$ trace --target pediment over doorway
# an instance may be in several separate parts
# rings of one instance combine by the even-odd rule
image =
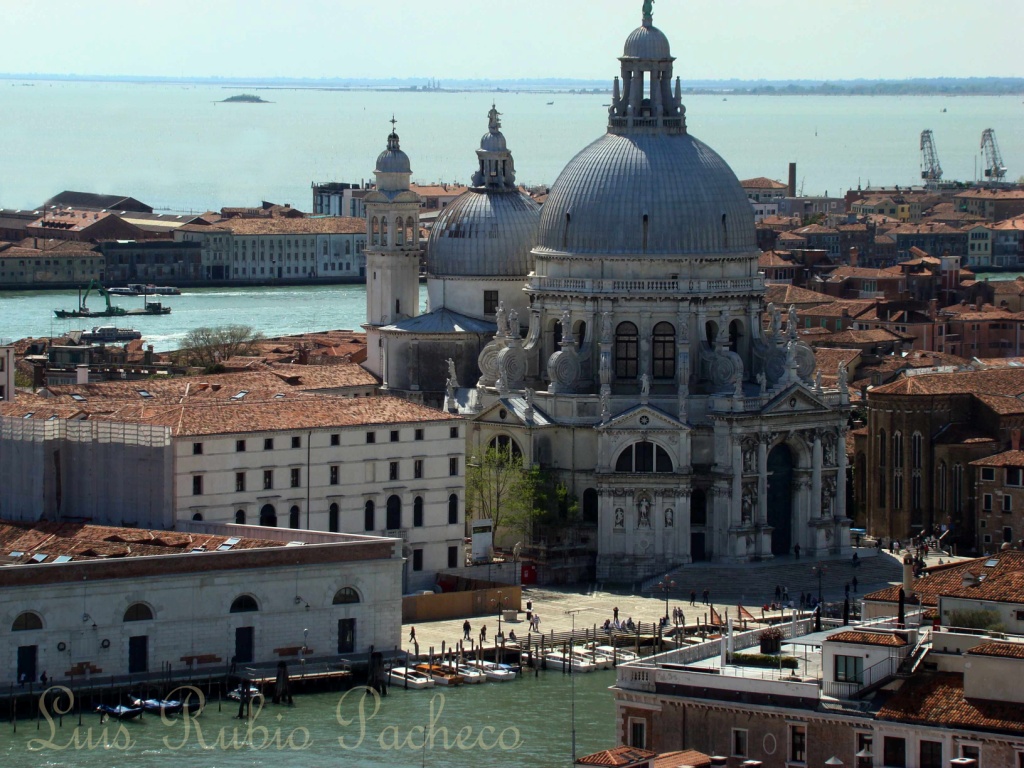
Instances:
[[[801,385],[797,384],[788,388],[769,401],[761,412],[765,414],[780,415],[788,413],[806,413],[813,412],[828,413],[834,410],[826,402],[814,393]]]
[[[616,415],[606,423],[600,424],[595,427],[598,431],[649,431],[670,430],[675,431],[684,430],[689,431],[689,426],[660,409],[642,403]]]

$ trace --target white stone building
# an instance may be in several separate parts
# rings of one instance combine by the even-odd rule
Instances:
[[[21,524],[0,523],[5,549],[0,586],[6,596],[0,607],[1,684],[38,681],[43,674],[56,683],[102,677],[193,670],[197,676],[225,674],[229,666],[343,656],[393,647],[401,630],[401,543],[395,539],[194,523],[177,532],[55,523]]]
[[[647,15],[627,39],[613,93],[607,133],[572,159],[550,190],[526,266],[525,300],[511,298],[494,309],[495,335],[478,356],[479,379],[457,375],[463,386],[445,399],[473,420],[467,453],[479,455],[488,445],[502,444],[556,475],[580,500],[584,523],[595,527],[598,579],[631,580],[695,560],[752,561],[800,552],[812,556],[849,548],[844,440],[849,401],[844,370],[837,389],[823,389],[811,349],[798,339],[796,310],[772,307],[770,328],[761,328],[765,288],[748,197],[724,160],[688,133],[668,40]],[[450,275],[473,263],[474,247],[484,263],[496,246],[489,240],[471,244]],[[403,354],[410,388],[429,376],[411,355]],[[505,147],[486,138],[481,148],[482,169]],[[444,232],[440,220],[431,235],[431,260]],[[510,237],[510,247],[521,243],[496,220],[495,238]],[[451,294],[446,286],[442,306],[448,309]],[[468,302],[457,305],[463,313],[475,310]]]

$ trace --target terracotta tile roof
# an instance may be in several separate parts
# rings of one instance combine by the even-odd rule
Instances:
[[[759,223],[763,226],[767,228],[778,226],[784,226],[797,227],[801,224],[801,220],[799,216],[783,216],[773,215],[764,217]]]
[[[758,267],[792,267],[796,265],[791,258],[791,253],[787,251],[776,251],[764,251],[759,256]]]
[[[802,236],[807,235],[833,235],[838,234],[838,230],[818,224],[813,224],[795,230],[794,233]]]
[[[999,231],[1024,231],[1024,216],[1016,217],[995,223],[988,228]]]
[[[1024,728],[1024,708],[1017,704],[964,698],[963,675],[954,673],[936,673],[917,676],[909,680],[881,707],[876,716],[879,720],[903,722],[949,728],[960,728],[978,731],[1007,732],[1017,737]]]
[[[966,652],[971,655],[988,656],[994,657],[1024,659],[1024,643],[1018,642],[992,642],[980,644]]]
[[[889,394],[928,395],[962,393],[966,392],[995,394],[1016,397],[1024,393],[1024,369],[1015,369],[1011,368],[919,375],[874,388],[873,394]]]
[[[774,303],[780,307],[787,307],[791,304],[799,305],[812,303],[825,304],[832,300],[829,296],[792,285],[771,284],[766,287],[765,302]]]
[[[936,223],[912,224],[903,224],[889,231],[889,235],[903,235],[936,234],[960,235],[964,234],[957,228],[952,227],[940,222]]]
[[[826,279],[830,281],[835,281],[854,278],[855,279],[881,279],[885,280],[898,279],[902,279],[902,274],[899,270],[895,273],[883,269],[841,266],[830,272]]]
[[[649,750],[628,746],[620,746],[615,748],[591,754],[577,759],[577,764],[599,766],[629,766],[656,758],[658,753]]]
[[[662,753],[655,759],[654,768],[711,768],[711,760],[710,756],[696,750],[682,750],[672,752]]]
[[[801,314],[811,317],[841,317],[845,314],[855,318],[875,307],[876,303],[875,299],[840,299],[805,310]]]
[[[1024,553],[1013,551],[1004,551],[995,555],[948,563],[943,565],[926,568],[922,577],[915,579],[913,589],[923,606],[937,607],[939,596],[959,596],[999,602],[1024,602]],[[871,602],[896,603],[898,599],[899,585],[894,585],[863,596],[865,600]],[[965,573],[982,579],[967,586],[963,585]]]
[[[164,426],[169,427],[174,437],[315,429],[393,425],[458,420],[457,416],[395,397],[337,398],[316,396],[250,401],[247,394],[243,400],[226,402],[191,402],[181,405],[144,403],[127,405],[105,414],[96,414],[93,419]]]
[[[420,185],[412,182],[410,189],[422,197],[443,196],[457,196],[467,191],[468,187],[455,184],[437,185]]]
[[[92,525],[77,523],[0,521],[0,556],[6,563],[31,565],[37,562],[52,563],[59,556],[69,556],[75,561],[115,558],[181,554],[200,548],[212,553],[230,537],[158,530]],[[237,537],[239,541],[230,548],[234,550],[280,547],[286,542]],[[46,555],[46,560],[34,561],[32,557]],[[23,553],[17,557],[9,557],[12,552]]]
[[[915,339],[914,335],[895,332],[885,329],[867,329],[865,330],[845,330],[836,332],[821,340],[832,345],[855,344],[871,344],[904,341],[911,341]]]
[[[811,347],[814,353],[818,368],[822,373],[825,379],[838,377],[838,368],[841,363],[848,364],[861,355],[861,350],[835,347],[815,347]]]
[[[1009,200],[1024,199],[1024,190],[1018,189],[970,189],[954,195],[954,199],[968,199],[966,198],[993,200]]]
[[[886,633],[849,631],[845,631],[829,635],[824,641],[829,642],[834,642],[873,646],[904,647],[908,644],[906,640],[894,634]]]
[[[748,179],[740,181],[741,187],[745,189],[768,189],[781,190],[788,189],[788,185],[779,181],[773,180],[766,177],[755,177],[757,178]]]
[[[236,218],[221,222],[214,228],[230,230],[235,236],[266,235],[351,234],[365,234],[367,225],[363,218],[343,217],[289,218],[276,217],[278,218]],[[207,227],[202,231],[208,231],[212,228]]]
[[[806,239],[790,231],[779,233],[778,240],[780,242],[791,242],[795,244],[800,243],[806,243]]]

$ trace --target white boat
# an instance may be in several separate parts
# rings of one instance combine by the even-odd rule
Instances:
[[[135,329],[121,328],[114,326],[94,326],[91,331],[83,331],[81,334],[81,340],[87,342],[114,343],[122,341],[129,341],[143,338],[141,332]]]
[[[423,663],[416,665],[415,670],[420,672],[430,677],[436,685],[458,685],[463,684],[464,680],[461,676],[444,670],[440,665]]]
[[[390,670],[389,677],[391,684],[395,686],[412,689],[417,689],[430,688],[434,686],[434,680],[427,675],[414,669],[403,667],[395,667]]]
[[[613,660],[612,656],[601,651],[593,648],[581,646],[574,646],[572,652],[574,656],[596,665],[597,669],[611,669],[613,666]]]
[[[494,662],[481,660],[479,661],[469,662],[469,665],[475,668],[484,674],[488,680],[499,682],[514,680],[516,676],[515,671],[507,667],[507,665],[500,665]]]
[[[548,666],[564,672],[568,667],[574,673],[596,671],[597,665],[589,661],[585,660],[574,654],[567,655],[560,651],[549,652],[544,658]]]
[[[245,696],[250,700],[262,697],[262,692],[256,686],[250,685],[248,687],[248,693],[245,692],[245,687],[241,684],[234,689],[226,694],[227,698],[234,701],[240,701]]]
[[[446,672],[460,676],[465,684],[478,684],[486,682],[487,678],[485,674],[480,670],[467,664],[449,664],[441,664],[442,669]]]
[[[603,646],[597,646],[596,650],[610,657],[614,655],[614,659],[617,664],[633,662],[638,660],[640,656],[632,651],[621,648],[615,648],[611,646],[601,645]]]

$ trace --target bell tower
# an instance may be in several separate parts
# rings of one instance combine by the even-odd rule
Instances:
[[[366,259],[367,321],[364,327],[367,332],[367,368],[380,377],[384,375],[384,353],[379,328],[419,315],[419,261],[422,253],[419,234],[420,197],[410,189],[411,170],[409,158],[400,148],[399,135],[394,131],[396,120],[392,118],[392,130],[388,137],[386,149],[378,156],[375,169],[376,189],[365,198],[367,233]]]

